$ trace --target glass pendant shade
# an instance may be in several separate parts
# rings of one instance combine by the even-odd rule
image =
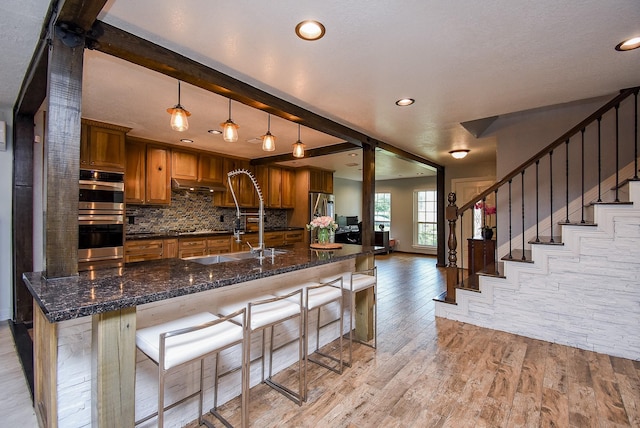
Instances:
[[[173,130],[181,132],[188,130],[189,126],[187,117],[191,115],[180,103],[180,82],[178,82],[178,103],[173,107],[167,109],[167,112],[171,114],[170,124]]]
[[[240,127],[232,121],[231,116],[231,99],[229,99],[229,119],[223,123],[220,124],[222,127],[223,140],[226,142],[237,142],[238,138],[238,134],[237,129]]]
[[[268,120],[268,130],[266,134],[262,136],[262,150],[265,151],[274,151],[275,149],[275,143],[276,137],[271,134],[270,131],[270,115],[269,113]]]
[[[293,156],[297,158],[303,158],[304,154],[305,146],[300,139],[300,124],[298,124],[298,140],[292,145],[293,149]]]

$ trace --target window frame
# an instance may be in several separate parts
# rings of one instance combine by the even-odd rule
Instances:
[[[391,231],[392,209],[391,200],[392,192],[376,192],[374,195],[374,224],[373,226],[375,231],[379,230],[378,224],[385,223],[384,231]],[[378,204],[378,195],[385,195],[388,200],[388,211],[378,211],[376,208]],[[375,220],[377,216],[387,215],[388,212],[388,221],[384,222],[380,222]]]
[[[437,190],[432,188],[424,189],[415,189],[413,192],[413,201],[414,205],[413,210],[413,232],[412,241],[413,239],[412,247],[420,249],[437,249],[438,245],[438,209]],[[433,199],[424,201],[432,206],[432,211],[425,210],[425,214],[430,214],[434,217],[434,222],[419,221],[420,216],[419,209],[419,197],[421,193],[433,193]],[[435,226],[432,233],[433,241],[434,245],[421,244],[419,236],[421,223]]]

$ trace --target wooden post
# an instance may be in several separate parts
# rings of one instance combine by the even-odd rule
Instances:
[[[358,292],[355,297],[355,339],[367,342],[372,340],[374,336],[374,309],[375,297],[372,287]],[[373,254],[366,256],[360,256],[356,258],[356,271],[372,269],[375,263]]]
[[[54,428],[58,426],[57,403],[57,325],[48,321],[42,311],[34,299],[33,304],[34,328],[34,408],[40,427],[49,428]]]
[[[446,208],[446,218],[449,224],[449,230],[448,245],[449,249],[448,256],[448,262],[446,270],[447,276],[447,293],[445,301],[451,303],[456,303],[456,289],[458,282],[457,252],[456,223],[458,215],[458,208],[456,204],[456,194],[452,192],[448,196],[448,200],[449,204]]]
[[[135,366],[136,348],[135,343],[136,321],[136,307],[94,315],[92,321],[92,401],[93,405],[92,414],[92,426],[101,428],[106,427],[133,427],[135,420]]]

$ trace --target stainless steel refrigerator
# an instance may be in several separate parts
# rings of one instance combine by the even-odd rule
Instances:
[[[312,221],[314,218],[322,216],[329,216],[335,220],[335,208],[334,195],[325,193],[309,193],[310,209],[309,221]],[[316,231],[311,231],[310,242],[315,242],[316,236]],[[330,242],[334,242],[334,233],[332,232],[330,236]]]

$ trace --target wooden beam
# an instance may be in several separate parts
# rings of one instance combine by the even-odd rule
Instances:
[[[436,163],[432,161],[391,145],[383,142],[377,141],[376,144],[377,147],[390,153],[401,159],[408,161],[427,165],[432,167],[436,169],[438,173],[442,173],[444,168],[443,166]]]
[[[375,211],[374,207],[375,193],[375,148],[370,146],[365,146],[363,149],[362,182],[362,226],[361,235],[362,245],[374,245],[375,241],[374,226],[374,217]]]
[[[90,30],[98,15],[108,0],[64,0],[59,8],[60,10],[56,22],[57,25],[64,23],[70,24],[77,33],[82,36]]]
[[[370,139],[366,135],[279,98],[239,80],[204,65],[184,56],[101,21],[96,21],[90,36],[93,40],[87,45],[94,49],[177,79],[252,107],[341,139],[359,146]]]
[[[360,148],[363,146],[350,143],[340,143],[334,145],[305,150],[305,158],[308,158],[333,154],[356,149]],[[253,165],[262,165],[294,160],[298,159],[291,154],[281,154],[283,155],[278,155],[259,158],[254,159],[249,162]]]

